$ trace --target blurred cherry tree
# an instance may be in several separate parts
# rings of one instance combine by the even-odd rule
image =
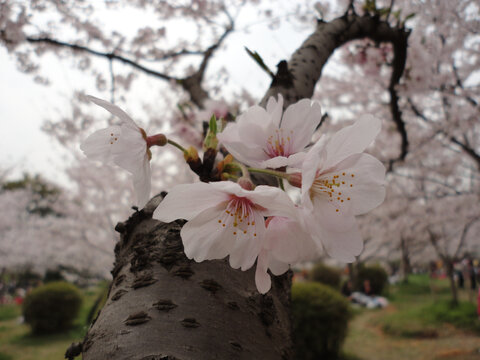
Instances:
[[[283,94],[286,106],[305,96],[319,100],[324,116],[315,138],[349,124],[365,113],[382,119],[382,132],[369,150],[387,166],[387,198],[382,206],[360,219],[365,248],[359,259],[403,260],[405,272],[413,263],[441,257],[453,263],[466,253],[479,255],[478,228],[480,187],[479,88],[480,8],[477,2],[465,0],[443,1],[301,1],[297,2],[223,1],[194,0],[186,1],[101,1],[39,0],[29,1],[0,1],[0,42],[9,52],[19,71],[31,74],[33,80],[54,87],[55,79],[48,67],[53,56],[69,66],[82,79],[69,95],[71,101],[63,105],[71,114],[45,120],[44,129],[73,155],[75,160],[67,170],[73,185],[67,195],[73,217],[55,217],[57,231],[84,234],[85,244],[94,247],[115,239],[112,230],[117,222],[127,216],[133,198],[128,176],[117,169],[104,166],[95,167],[80,154],[77,146],[89,133],[115,121],[89,105],[84,96],[88,93],[107,99],[125,109],[146,129],[165,133],[200,150],[204,123],[215,112],[233,116],[253,103],[265,104],[270,95]],[[174,184],[190,182],[196,177],[175,152],[155,149],[152,165],[153,194],[169,188]],[[288,45],[288,59],[275,57],[269,46],[276,33],[288,25],[291,32],[299,32],[298,43]],[[25,192],[2,192],[2,212],[11,202],[22,209],[30,200]],[[244,53],[240,35],[251,32],[262,44]],[[34,231],[35,221],[21,231]],[[256,71],[259,80],[251,80],[251,71]],[[324,34],[322,29],[328,29],[333,40]]]

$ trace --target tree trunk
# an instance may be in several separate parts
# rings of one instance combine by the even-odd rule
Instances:
[[[446,262],[446,269],[448,278],[449,278],[452,296],[452,300],[451,302],[453,306],[457,306],[458,304],[458,295],[457,288],[455,283],[454,274],[454,270],[453,261],[449,259],[446,259],[445,264]]]
[[[402,262],[403,282],[408,283],[408,275],[410,275],[412,271],[410,261],[409,253],[408,248],[406,242],[406,240],[402,235],[401,240],[401,244]]]
[[[156,197],[142,210],[134,214],[127,222],[117,225],[117,230],[123,234],[115,249],[116,259],[112,272],[113,278],[106,304],[89,330],[83,342],[83,359],[158,359],[196,359],[288,359],[292,357],[292,343],[290,335],[290,296],[291,274],[274,278],[271,291],[265,295],[259,294],[255,286],[253,269],[245,272],[231,268],[225,260],[208,261],[197,263],[185,257],[179,233],[182,224],[178,222],[166,224],[150,218],[161,197]]]
[[[352,284],[356,284],[356,271],[355,267],[353,263],[348,263],[349,279],[352,283]]]

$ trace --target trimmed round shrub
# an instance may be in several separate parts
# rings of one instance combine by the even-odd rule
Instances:
[[[386,272],[382,267],[377,265],[378,266],[363,266],[359,267],[357,274],[357,280],[356,289],[362,290],[363,285],[365,280],[369,280],[371,288],[371,294],[379,295],[382,294],[388,283],[388,276]]]
[[[39,334],[56,332],[70,328],[77,316],[81,306],[82,300],[82,296],[79,290],[72,284],[64,282],[53,282],[38,287],[28,294],[23,304],[23,313],[26,323],[30,325],[34,333]]]
[[[300,360],[316,360],[320,359],[324,360],[337,359],[342,345],[347,333],[348,322],[351,317],[348,303],[339,293],[328,286],[313,282],[311,283],[296,283],[292,285],[293,334],[295,351],[295,359]]]
[[[310,280],[324,284],[332,287],[338,290],[340,286],[341,276],[340,272],[336,269],[318,262],[312,269],[310,273]]]

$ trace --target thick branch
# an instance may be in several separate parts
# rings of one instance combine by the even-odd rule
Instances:
[[[313,94],[315,85],[320,79],[324,65],[335,50],[350,41],[365,38],[369,38],[376,42],[388,42],[392,44],[394,52],[393,68],[388,89],[390,94],[390,107],[393,119],[396,125],[402,141],[401,149],[399,157],[391,162],[405,159],[408,152],[408,140],[404,122],[398,104],[398,95],[395,88],[399,82],[404,70],[407,53],[407,42],[410,32],[403,28],[391,27],[386,21],[380,21],[377,16],[360,16],[351,13],[329,22],[318,21],[317,27],[315,31],[292,56],[290,60],[279,70],[277,75],[263,99],[261,104],[265,105],[269,97],[281,93],[285,100],[285,106],[295,102],[302,98],[310,98]]]

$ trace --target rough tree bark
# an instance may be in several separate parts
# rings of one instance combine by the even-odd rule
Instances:
[[[157,196],[144,209],[137,212],[127,221],[118,225],[117,230],[122,234],[115,250],[116,262],[112,271],[113,279],[106,304],[90,328],[82,343],[84,360],[96,359],[171,359],[269,359],[276,360],[293,358],[292,349],[290,311],[290,296],[291,274],[280,277],[274,277],[271,290],[264,296],[257,292],[254,281],[254,269],[244,272],[232,269],[225,260],[207,261],[200,263],[188,260],[183,253],[179,232],[181,227],[180,223],[165,224],[151,219],[151,214],[161,199]],[[350,40],[369,37],[377,41],[389,41],[400,48],[392,77],[397,82],[403,71],[404,59],[408,34],[403,28],[393,28],[375,16],[360,16],[350,14],[329,23],[319,22],[315,31],[295,53],[289,62],[283,61],[265,97],[282,93],[287,105],[301,98],[312,96],[315,84],[319,80],[323,66],[335,49]],[[71,359],[79,351],[71,351]]]
[[[289,308],[290,274],[279,278],[273,282],[272,290],[265,296],[260,295],[255,287],[253,270],[245,272],[232,269],[225,260],[208,261],[197,263],[185,257],[179,233],[182,224],[178,222],[167,224],[151,219],[151,215],[161,199],[160,195],[155,198],[142,210],[133,214],[129,220],[116,226],[117,230],[123,234],[115,249],[116,261],[112,272],[113,278],[106,304],[92,325],[83,343],[83,359],[165,359],[289,359],[291,355]]]

